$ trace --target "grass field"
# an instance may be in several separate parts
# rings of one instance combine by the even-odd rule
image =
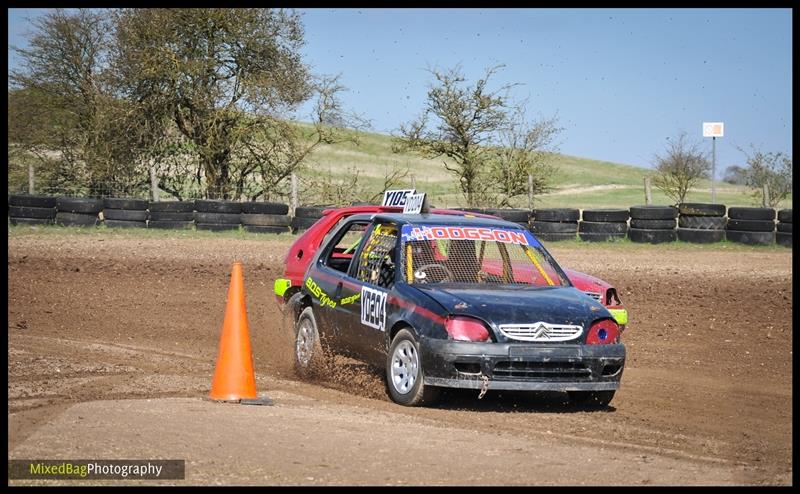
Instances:
[[[428,194],[432,204],[439,207],[460,207],[466,205],[453,175],[444,168],[445,159],[425,159],[410,153],[392,153],[392,136],[383,134],[350,131],[358,142],[346,142],[333,145],[320,145],[310,157],[305,168],[300,174],[301,178],[319,178],[326,176],[345,182],[355,169],[359,172],[359,187],[376,193],[382,190],[385,176],[391,173],[393,169],[409,169],[409,175],[399,184],[398,188],[415,184],[417,189]],[[592,208],[617,207],[625,208],[645,203],[644,178],[653,175],[653,169],[559,154],[552,159],[558,171],[553,178],[554,190],[534,197],[534,208],[554,207]],[[716,202],[730,206],[760,206],[760,199],[753,196],[751,190],[716,181]],[[10,191],[26,190],[27,182],[27,165],[20,153],[14,153],[15,157],[9,161],[8,183]],[[687,202],[711,202],[711,185],[709,180],[702,180],[688,195]],[[652,192],[653,204],[667,205],[673,202],[654,186]],[[302,204],[317,204],[323,201],[301,195],[300,200]],[[519,197],[513,205],[517,207],[527,207],[527,197]],[[778,205],[779,209],[792,207],[791,195]],[[301,122],[300,126],[310,130],[310,126]]]
[[[358,133],[359,144],[347,143],[320,146],[312,157],[310,166],[303,174],[311,175],[321,173],[329,174],[335,178],[345,178],[354,168],[359,170],[360,180],[377,189],[382,185],[384,174],[394,168],[408,168],[411,172],[402,185],[411,186],[413,176],[418,190],[426,192],[437,206],[446,207],[465,206],[464,201],[456,187],[453,176],[444,167],[445,159],[424,159],[408,153],[400,154],[391,153],[392,136],[372,133]],[[572,207],[579,208],[626,207],[645,203],[644,178],[653,174],[653,170],[640,167],[564,155],[556,155],[553,162],[559,170],[553,180],[555,188],[552,192],[534,197],[534,207]],[[750,189],[716,181],[716,202],[732,206],[760,206],[760,200],[753,197]],[[711,182],[703,179],[688,195],[687,202],[711,202]],[[652,187],[653,204],[672,204],[671,200],[658,189]],[[790,195],[777,208],[792,208],[792,200]],[[516,206],[527,207],[527,197],[520,198]]]

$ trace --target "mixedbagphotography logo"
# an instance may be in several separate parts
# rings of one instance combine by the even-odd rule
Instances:
[[[155,479],[185,479],[185,460],[62,460],[45,459],[25,460],[9,460],[8,479],[63,479],[82,480],[103,479],[108,480]]]

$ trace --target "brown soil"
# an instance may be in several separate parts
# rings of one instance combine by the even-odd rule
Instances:
[[[138,238],[127,235],[44,235],[31,232],[8,235],[8,378],[9,458],[187,458],[187,482],[205,484],[686,484],[790,484],[792,476],[792,259],[790,250],[717,251],[706,248],[661,249],[657,246],[581,248],[550,245],[560,264],[593,274],[616,284],[631,316],[623,338],[629,353],[621,388],[608,410],[594,411],[571,408],[559,394],[489,393],[479,401],[474,391],[448,392],[435,408],[403,408],[387,400],[381,371],[337,356],[337,372],[315,382],[300,381],[292,372],[292,337],[272,294],[272,281],[282,273],[282,259],[291,239]],[[213,372],[232,261],[244,262],[247,305],[259,390],[277,402],[273,408],[224,405],[205,402]]]

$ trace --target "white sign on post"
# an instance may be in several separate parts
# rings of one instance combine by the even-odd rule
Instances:
[[[405,214],[419,214],[422,210],[425,198],[425,193],[419,194],[411,194],[406,197],[406,201],[403,212]]]
[[[703,137],[723,137],[724,131],[724,122],[703,122]]]
[[[384,195],[382,206],[405,206],[406,202],[406,199],[409,194],[415,194],[417,190],[413,189],[405,189],[401,190],[387,190]]]

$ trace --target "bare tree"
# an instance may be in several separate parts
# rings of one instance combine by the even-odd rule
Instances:
[[[698,181],[709,176],[711,165],[706,154],[697,143],[690,143],[685,132],[670,140],[663,155],[656,155],[655,159],[656,165],[656,173],[653,179],[653,184],[660,189],[677,204],[684,202],[687,193]]]
[[[538,144],[547,143],[558,130],[549,121],[532,123],[515,120],[515,116],[525,115],[520,105],[510,101],[509,90],[517,84],[508,84],[490,90],[490,80],[502,66],[497,66],[488,69],[474,85],[468,85],[460,67],[444,71],[436,69],[429,69],[435,80],[428,90],[426,105],[422,115],[412,122],[402,125],[393,143],[393,151],[398,152],[409,150],[428,158],[446,157],[450,160],[443,162],[446,169],[457,177],[459,187],[469,207],[499,199],[505,203],[517,194],[520,186],[519,177],[523,175],[527,185],[527,173],[548,173],[552,171],[538,166],[545,155],[536,154]],[[494,185],[500,184],[499,191]],[[501,147],[511,145],[511,149]]]
[[[747,152],[741,148],[737,148],[747,157],[747,166],[744,170],[745,185],[755,189],[753,193],[754,197],[759,198],[763,201],[763,186],[767,184],[769,192],[767,205],[774,208],[792,192],[792,157],[782,152],[763,152],[751,144],[751,151]]]

